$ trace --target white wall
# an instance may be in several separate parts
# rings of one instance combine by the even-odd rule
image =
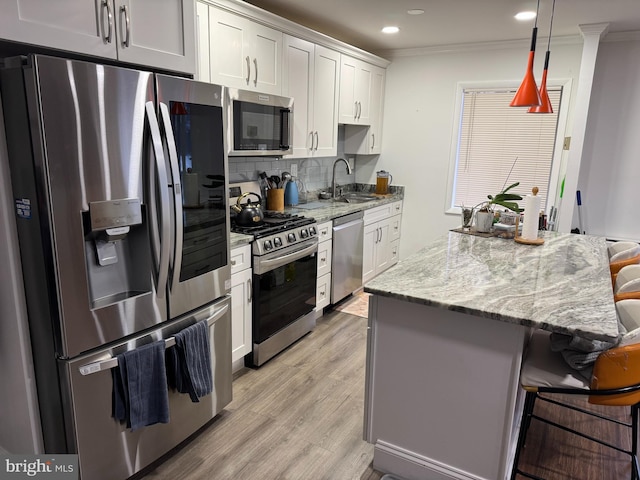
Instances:
[[[452,140],[457,82],[513,81],[514,86],[519,85],[525,70],[527,55],[527,46],[510,48],[464,51],[394,58],[387,71],[383,127],[382,153],[378,159],[373,158],[364,162],[358,157],[355,165],[367,164],[363,170],[369,173],[369,178],[361,178],[361,171],[357,173],[357,181],[373,182],[374,170],[385,169],[393,174],[394,184],[406,186],[402,225],[401,258],[412,254],[432,239],[459,225],[459,215],[445,214],[445,205]],[[577,88],[582,48],[581,44],[552,45],[549,72],[549,85],[556,79],[573,79],[572,90]],[[543,48],[538,50],[536,65],[536,78],[540,78],[544,55]],[[571,113],[566,128],[571,129]],[[370,163],[375,162],[375,169]]]
[[[601,43],[598,53],[586,133],[583,158],[578,186],[582,194],[582,207],[583,227],[586,233],[618,239],[628,239],[640,241],[640,215],[636,212],[640,205],[640,133],[638,129],[640,122],[640,39],[626,41],[606,42]]]

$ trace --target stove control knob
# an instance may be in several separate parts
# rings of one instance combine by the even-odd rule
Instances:
[[[273,241],[275,247],[281,247],[282,245],[282,239],[279,237],[275,237]]]
[[[309,233],[307,229],[305,228],[300,231],[300,236],[301,238],[305,238],[309,237]]]
[[[309,228],[309,232],[311,236],[316,235],[317,233],[316,228],[312,226],[312,227]]]
[[[271,240],[267,240],[264,242],[264,246],[265,250],[271,250],[273,249],[273,245]]]
[[[289,233],[287,236],[288,242],[291,243],[296,241],[296,237],[295,233]]]

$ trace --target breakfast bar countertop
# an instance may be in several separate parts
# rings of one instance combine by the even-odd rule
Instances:
[[[605,239],[601,237],[551,232],[540,232],[546,243],[540,246],[526,245],[499,238],[485,238],[453,232],[449,232],[428,246],[400,262],[365,285],[365,291],[373,294],[493,319],[500,321],[593,339],[612,340],[619,336],[617,317],[613,297]]]

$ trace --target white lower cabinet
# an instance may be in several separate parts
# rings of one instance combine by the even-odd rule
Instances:
[[[317,258],[317,280],[316,303],[316,312],[322,313],[322,309],[330,304],[331,274],[332,246],[332,231],[333,221],[329,221],[317,225],[319,240]]]
[[[243,365],[242,358],[252,350],[252,284],[251,251],[250,245],[246,245],[231,251],[231,297],[232,347],[232,361],[236,370]]]
[[[397,263],[400,237],[402,202],[396,202],[365,211],[364,217],[363,264],[363,283],[365,283],[393,265]]]

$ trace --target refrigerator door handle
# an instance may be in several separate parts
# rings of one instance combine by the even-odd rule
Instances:
[[[169,160],[171,171],[171,183],[173,186],[175,217],[175,242],[173,256],[172,282],[176,287],[179,282],[181,268],[183,241],[183,231],[182,224],[183,214],[180,169],[179,171],[177,150],[172,128],[170,115],[168,107],[165,103],[160,102],[159,106],[169,155]]]
[[[79,369],[80,373],[85,376],[102,371],[114,368],[118,365],[117,357],[108,356],[108,358],[80,366]],[[222,307],[206,319],[208,326],[210,326],[223,316],[229,308],[229,304],[227,303]],[[176,344],[175,337],[172,336],[165,339],[165,349],[168,349]]]
[[[150,178],[150,203],[154,206],[156,202],[156,190],[160,195],[160,202],[161,226],[157,227],[156,209],[152,207],[150,217],[152,226],[151,231],[153,248],[158,265],[157,297],[162,299],[165,295],[168,275],[170,247],[170,223],[169,210],[170,202],[168,190],[168,179],[165,162],[160,131],[155,111],[155,106],[153,102],[147,102],[145,106],[153,149],[156,161],[158,181],[161,188],[155,189],[154,178]]]

